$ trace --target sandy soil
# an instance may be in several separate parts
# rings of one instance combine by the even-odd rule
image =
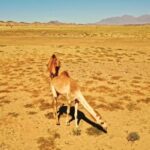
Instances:
[[[125,27],[113,26],[100,27],[94,26],[61,26],[14,26],[13,28],[0,26],[0,117],[0,150],[75,150],[149,150],[150,146],[150,55],[150,26],[123,26]],[[65,114],[61,116],[61,126],[55,125],[55,121],[52,116],[52,97],[49,85],[48,74],[46,67],[49,57],[54,53],[60,58],[62,65],[61,71],[68,70],[71,77],[75,79],[81,87],[83,94],[94,109],[99,112],[108,124],[108,134],[104,133],[94,127],[94,121],[80,104],[80,132],[75,132],[75,124],[73,120],[69,126],[65,126]],[[66,104],[65,97],[59,97],[59,104]],[[131,132],[135,132],[133,137],[128,137]]]

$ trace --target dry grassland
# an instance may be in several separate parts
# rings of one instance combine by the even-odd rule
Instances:
[[[28,25],[24,26],[14,26],[11,28],[8,26],[0,26],[0,117],[0,150],[91,150],[148,150],[150,147],[150,60],[150,26],[93,26],[71,25]],[[65,114],[61,118],[61,125],[56,127],[55,122],[52,116],[52,97],[49,85],[48,74],[46,67],[49,57],[54,53],[60,58],[62,65],[61,71],[68,70],[71,77],[77,80],[81,88],[83,93],[87,100],[95,110],[101,114],[108,124],[108,133],[106,134],[93,127],[88,121],[93,121],[90,115],[85,111],[81,105],[79,107],[81,119],[80,124],[80,133],[74,131],[75,126],[73,120],[68,128],[65,124]],[[59,105],[66,102],[64,98],[60,96]]]

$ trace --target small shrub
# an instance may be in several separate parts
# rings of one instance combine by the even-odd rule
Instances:
[[[27,104],[23,106],[26,108],[33,108],[34,107],[33,104]]]
[[[73,131],[72,131],[74,136],[80,136],[81,134],[81,130],[77,129],[73,129]]]
[[[140,139],[140,137],[138,133],[136,132],[132,132],[128,134],[127,139],[128,141],[132,141],[133,142]]]
[[[51,150],[55,148],[54,140],[50,137],[44,138],[45,137],[42,137],[38,138],[37,142],[39,146],[38,145],[39,150]]]
[[[54,139],[60,139],[60,134],[59,133],[55,133],[54,135]]]

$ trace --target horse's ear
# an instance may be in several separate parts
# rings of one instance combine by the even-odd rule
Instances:
[[[56,58],[56,55],[54,54],[50,57],[52,58]]]
[[[70,77],[68,72],[67,71],[63,71],[61,74],[65,76]]]

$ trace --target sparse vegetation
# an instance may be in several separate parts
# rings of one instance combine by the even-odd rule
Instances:
[[[37,139],[37,142],[39,146],[38,145],[39,149],[40,150],[52,150],[57,149],[57,145],[55,144],[55,140],[60,138],[60,134],[54,131],[50,131],[50,133],[51,133],[49,137],[41,137]]]
[[[139,134],[136,132],[132,132],[128,134],[127,139],[129,141],[133,142],[139,140],[140,138]]]
[[[45,114],[45,117],[49,119],[53,119],[54,117],[52,112]]]
[[[73,135],[76,136],[80,136],[81,134],[81,130],[79,129],[73,129],[72,132]]]
[[[7,116],[10,116],[15,117],[15,118],[19,116],[19,114],[15,112],[11,112],[7,114],[9,115]]]
[[[32,104],[25,104],[24,107],[27,108],[33,108],[35,106]]]
[[[37,143],[39,144],[38,148],[39,146],[39,150],[54,150],[55,148],[54,139],[51,137],[43,138],[45,137],[40,137],[39,139],[38,137]]]
[[[43,111],[44,110],[52,108],[52,105],[48,103],[44,102],[42,102],[39,107],[41,111],[42,110]]]
[[[124,140],[133,142],[126,145],[127,149],[144,149],[145,143],[150,147],[149,140],[144,134],[148,137],[150,120],[148,119],[149,115],[149,111],[150,97],[149,93],[150,89],[150,69],[149,64],[150,56],[149,52],[150,34],[150,25],[138,26],[113,26],[55,25],[34,24],[30,25],[21,25],[10,27],[1,25],[0,36],[0,109],[0,142],[0,149],[37,149],[41,150],[88,149],[111,149],[115,150],[119,148],[124,150]],[[74,121],[70,122],[70,126],[66,128],[65,124],[66,114],[62,115],[60,119],[61,125],[57,127],[53,115],[52,98],[52,94],[50,90],[49,79],[49,75],[46,65],[49,58],[54,52],[61,61],[61,71],[67,70],[72,78],[78,81],[80,88],[89,104],[101,114],[103,119],[108,123],[108,134],[103,135],[103,131],[93,127],[96,122],[83,108],[79,102],[79,107],[81,120],[79,124],[82,130],[73,129],[74,125]],[[135,129],[139,129],[140,135],[136,132],[128,133],[124,137],[124,129],[128,130]],[[59,96],[58,105],[64,103],[66,106],[66,98]],[[91,147],[89,147],[84,143],[90,143]],[[131,144],[136,140],[138,144]],[[63,111],[66,113],[66,109]]]
[[[37,112],[31,111],[27,113],[30,115],[34,115],[38,113]]]
[[[137,104],[132,102],[131,102],[127,104],[126,107],[129,111],[133,111],[137,109]]]

